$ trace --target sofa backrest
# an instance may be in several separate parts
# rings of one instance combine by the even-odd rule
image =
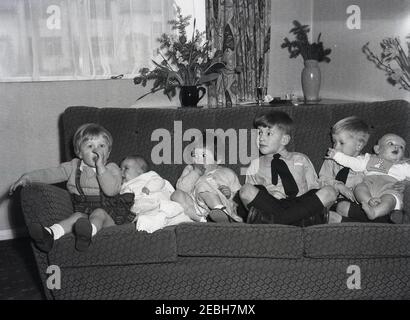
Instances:
[[[246,155],[250,156],[252,143],[250,131],[253,127],[253,120],[256,115],[273,110],[281,110],[287,112],[293,119],[295,124],[292,139],[288,149],[307,154],[318,172],[328,148],[331,144],[330,129],[333,124],[344,117],[355,115],[365,120],[373,128],[371,137],[364,151],[371,152],[373,146],[380,136],[388,132],[392,132],[402,136],[406,141],[410,142],[410,103],[402,100],[325,105],[273,107],[254,107],[250,106],[229,108],[207,109],[184,108],[176,109],[141,108],[137,109],[121,108],[68,107],[63,114],[63,140],[65,153],[64,160],[69,160],[73,157],[72,138],[75,131],[81,124],[89,122],[97,122],[104,126],[112,133],[114,140],[113,149],[109,160],[119,163],[125,156],[132,154],[140,154],[149,160],[158,161],[154,155],[159,155],[165,159],[169,156],[169,164],[154,165],[153,169],[174,184],[185,166],[182,162],[182,156],[181,152],[192,141],[180,141],[188,129],[196,128],[202,131],[206,129],[222,129],[224,133],[228,133],[228,128],[237,132],[237,141],[226,139],[226,153],[236,147],[242,149],[247,148]],[[226,155],[227,162],[235,161],[227,165],[240,175],[240,168],[245,168],[250,159],[231,159]],[[246,139],[239,138],[239,129],[246,133]],[[168,151],[164,153],[160,149],[165,146]],[[244,183],[244,176],[240,176],[240,181]]]
[[[373,146],[382,135],[389,132],[395,133],[401,136],[410,144],[410,103],[403,100],[388,101],[325,105],[273,107],[269,106],[263,107],[241,107],[210,109],[203,109],[187,108],[175,109],[141,108],[137,109],[123,108],[101,108],[77,106],[67,108],[62,116],[63,129],[62,134],[64,149],[64,161],[70,160],[74,155],[72,145],[72,138],[76,129],[82,124],[89,122],[97,122],[104,126],[112,133],[114,140],[113,148],[109,159],[119,164],[124,157],[131,154],[140,154],[148,160],[155,160],[153,154],[161,154],[161,147],[167,149],[168,154],[161,155],[165,158],[170,155],[170,164],[153,165],[153,169],[174,185],[182,172],[185,165],[181,162],[182,155],[176,149],[185,149],[191,141],[181,141],[181,136],[189,129],[198,129],[202,132],[206,129],[222,129],[224,133],[229,129],[235,130],[239,134],[240,129],[245,129],[246,139],[226,140],[226,154],[235,144],[238,149],[247,148],[246,155],[251,155],[251,136],[250,131],[253,127],[253,120],[255,116],[273,110],[279,110],[287,112],[292,118],[295,124],[288,150],[307,153],[318,173],[327,150],[331,145],[330,127],[344,117],[355,115],[365,120],[372,128],[372,134],[363,152],[372,152]],[[239,175],[240,181],[244,184],[244,177],[241,173],[241,168],[247,167],[246,159],[227,165]],[[405,209],[410,209],[410,194],[408,187],[404,196],[404,205]],[[405,153],[409,158],[409,147]],[[227,156],[227,162],[232,160]]]

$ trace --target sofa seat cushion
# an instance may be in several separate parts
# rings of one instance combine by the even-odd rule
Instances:
[[[390,257],[406,257],[410,256],[410,225],[401,225],[370,223],[342,223],[344,224],[324,225],[320,225],[304,228],[304,232],[305,255],[312,258],[322,258],[326,257],[341,258],[367,258]]]
[[[177,248],[179,256],[217,257],[274,258],[302,258],[303,252],[302,229],[298,227],[277,225],[261,225],[218,223],[187,223],[176,226]]]
[[[97,266],[154,263],[172,262],[176,261],[176,246],[175,231],[172,226],[151,234],[140,231],[136,231],[134,223],[124,225],[111,227],[101,230],[93,239],[91,246],[84,252],[80,252],[75,249],[75,239],[72,234],[67,235],[55,242],[53,249],[49,254],[49,258],[50,264],[55,264],[61,267]]]

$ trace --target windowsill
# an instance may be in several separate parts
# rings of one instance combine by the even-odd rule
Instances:
[[[134,76],[129,76],[131,75],[124,76],[121,78],[112,79],[111,77],[115,77],[115,75],[111,76],[98,76],[93,78],[83,77],[75,77],[77,78],[71,77],[41,77],[40,79],[34,80],[28,77],[17,77],[0,79],[0,83],[29,83],[27,82],[36,83],[50,82],[54,82],[65,81],[67,82],[72,81],[85,81],[108,80],[123,80],[130,81],[132,80]]]

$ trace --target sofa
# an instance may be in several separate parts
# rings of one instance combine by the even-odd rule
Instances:
[[[348,223],[301,227],[281,225],[252,225],[244,223],[206,223],[192,222],[167,227],[152,233],[138,232],[133,223],[104,229],[96,235],[88,252],[77,252],[74,248],[74,236],[70,234],[57,241],[51,252],[45,254],[32,247],[47,299],[192,299],[233,300],[242,299],[410,299],[410,225],[367,223]],[[118,163],[127,155],[136,153],[152,160],[153,151],[161,144],[172,148],[171,161],[166,151],[158,153],[167,164],[153,163],[153,169],[174,185],[184,166],[174,149],[180,149],[181,133],[193,128],[201,130],[218,128],[238,132],[242,129],[243,137],[237,141],[227,139],[226,146],[231,143],[251,151],[251,131],[253,118],[258,114],[272,110],[284,110],[294,119],[295,127],[289,148],[309,155],[318,173],[327,148],[331,146],[330,126],[345,116],[356,115],[366,120],[372,127],[372,135],[365,151],[370,152],[378,137],[387,132],[395,132],[410,142],[410,103],[404,100],[390,101],[290,106],[245,106],[212,109],[188,108],[171,109],[157,108],[101,108],[81,106],[68,107],[61,116],[61,142],[64,152],[62,161],[69,161],[73,156],[72,137],[77,127],[86,122],[99,122],[112,133],[114,140],[110,160]],[[38,222],[49,225],[71,214],[73,210],[69,195],[65,189],[55,185],[31,184],[21,190],[21,200],[25,223]],[[226,164],[240,175],[240,182],[244,183],[243,169],[247,159]],[[405,209],[410,209],[410,199],[405,192]],[[183,140],[182,148],[191,143]]]

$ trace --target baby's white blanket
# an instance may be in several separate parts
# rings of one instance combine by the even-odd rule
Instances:
[[[136,215],[134,222],[136,222],[136,227],[138,231],[145,231],[150,233],[168,226],[178,224],[184,222],[189,222],[193,221],[184,213],[184,210],[180,204],[170,200],[170,196],[175,190],[167,180],[163,179],[154,171],[149,171],[123,184],[121,189],[121,193],[130,192],[134,193],[134,204],[131,209]],[[155,184],[162,187],[152,191],[148,195],[141,190],[149,183],[152,184],[154,180],[161,182]]]

